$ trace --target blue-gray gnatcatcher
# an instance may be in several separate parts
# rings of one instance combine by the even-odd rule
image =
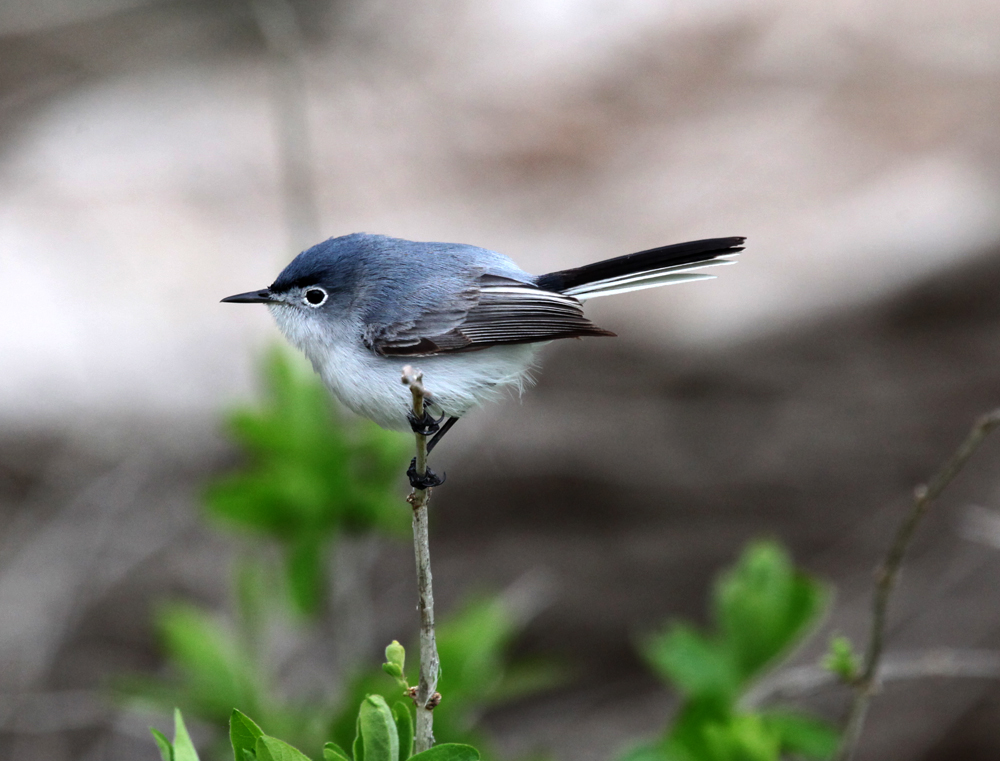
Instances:
[[[285,337],[306,354],[328,388],[350,409],[386,428],[436,434],[428,444],[429,451],[467,410],[497,395],[503,387],[522,387],[540,344],[559,338],[616,335],[592,324],[583,314],[581,302],[592,298],[711,277],[694,270],[733,262],[725,257],[742,251],[743,237],[700,240],[661,247],[543,276],[530,275],[502,254],[469,245],[413,242],[379,235],[355,234],[330,239],[299,254],[268,288],[224,298],[225,303],[267,303]],[[401,382],[401,369],[416,357],[429,384],[429,405],[441,413],[441,419],[413,420],[410,393]]]

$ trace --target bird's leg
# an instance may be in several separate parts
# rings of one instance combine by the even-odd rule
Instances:
[[[413,412],[408,412],[408,419],[414,432],[424,436],[434,434],[427,444],[427,453],[429,454],[441,439],[459,418],[451,416],[442,427],[441,423],[447,415],[445,413],[439,418],[432,417],[425,406],[423,418],[418,418]],[[413,458],[407,472],[410,484],[414,489],[425,489],[443,484],[446,477],[446,473],[439,477],[430,468],[426,468],[425,473],[422,477],[416,474],[416,458]],[[428,407],[434,401],[427,399]]]
[[[428,443],[426,448],[429,454],[444,436],[454,425],[460,418],[454,416],[449,418]]]
[[[410,462],[410,466],[406,473],[410,480],[410,485],[415,489],[426,489],[432,486],[441,486],[448,474],[444,473],[440,476],[428,467],[423,479],[417,476],[417,460],[415,456]],[[450,417],[447,422],[438,429],[438,425],[444,418],[443,416],[434,422],[437,432],[431,440],[427,442],[427,454],[431,454],[431,451],[451,428],[458,421],[458,417]],[[424,413],[425,418],[428,413]],[[414,423],[411,418],[410,423]]]

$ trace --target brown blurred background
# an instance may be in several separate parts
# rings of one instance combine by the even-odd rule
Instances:
[[[435,573],[444,609],[469,585],[496,589],[523,577],[544,578],[550,600],[519,647],[526,653],[559,653],[579,663],[586,682],[496,711],[487,719],[502,746],[514,754],[549,746],[559,759],[605,759],[630,738],[659,730],[671,704],[633,655],[633,638],[674,614],[702,618],[708,581],[751,537],[775,535],[791,547],[798,562],[836,583],[839,598],[825,630],[864,635],[872,570],[916,484],[957,445],[975,415],[1000,403],[1000,8],[989,2],[566,2],[393,3],[382,0],[147,0],[17,0],[0,5],[0,735],[3,759],[154,759],[144,722],[101,703],[100,687],[113,672],[160,665],[149,622],[150,606],[169,592],[218,605],[225,593],[228,544],[199,519],[196,495],[202,481],[232,459],[217,429],[222,408],[253,393],[253,363],[277,335],[265,310],[219,306],[219,297],[266,285],[294,253],[322,238],[362,230],[416,239],[466,242],[501,250],[535,273],[690,238],[746,235],[748,251],[716,281],[597,301],[587,311],[621,339],[550,346],[535,390],[465,419],[436,454],[450,480],[435,496]],[[921,532],[892,613],[891,648],[1000,647],[999,532],[991,521],[1000,496],[1000,440],[987,444]],[[876,701],[861,757],[868,759],[993,759],[1000,755],[1000,687],[985,678],[891,684]],[[387,570],[375,579],[375,643],[398,636],[413,600]],[[809,699],[835,719],[845,696],[833,690]],[[382,567],[409,567],[406,547],[380,548]],[[815,657],[826,634],[798,658]]]

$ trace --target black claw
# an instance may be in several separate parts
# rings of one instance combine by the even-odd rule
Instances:
[[[424,436],[429,436],[437,432],[440,428],[440,424],[447,415],[443,415],[439,418],[433,418],[425,408],[425,410],[422,418],[418,418],[412,411],[407,411],[407,417],[410,423],[413,432]]]
[[[429,488],[439,486],[445,482],[446,478],[446,473],[439,477],[430,468],[426,468],[424,476],[419,476],[416,471],[416,458],[413,458],[407,471],[407,475],[411,486],[415,489],[420,489],[425,490]]]

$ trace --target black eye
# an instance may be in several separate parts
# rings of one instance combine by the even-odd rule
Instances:
[[[310,304],[314,306],[320,306],[327,298],[327,293],[323,290],[319,288],[313,288],[306,291],[305,298],[308,302]]]

